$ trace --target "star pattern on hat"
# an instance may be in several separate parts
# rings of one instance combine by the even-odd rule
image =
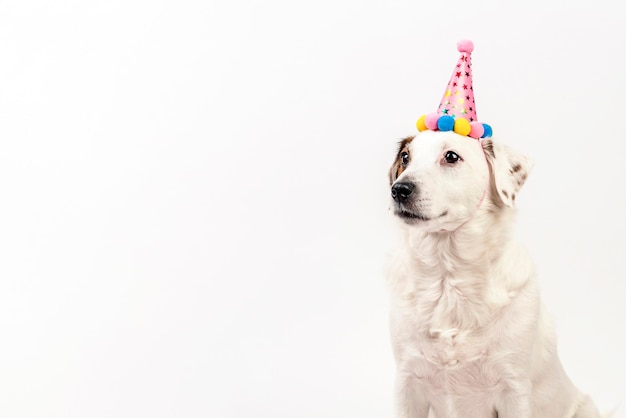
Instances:
[[[470,54],[466,52],[462,52],[440,104],[439,110],[441,114],[449,115],[454,117],[461,116],[471,121],[478,120],[473,106],[468,106],[474,102],[472,73],[471,68],[471,58]],[[452,104],[447,99],[451,97],[457,97]]]

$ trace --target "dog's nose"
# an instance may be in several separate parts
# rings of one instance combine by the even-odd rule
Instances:
[[[413,191],[415,187],[413,183],[398,182],[394,184],[391,189],[391,194],[393,199],[399,202],[403,202],[406,201]]]

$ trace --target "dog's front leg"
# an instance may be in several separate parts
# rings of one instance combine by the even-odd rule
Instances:
[[[516,384],[501,394],[499,399],[496,404],[497,418],[532,418],[533,416],[531,390],[532,386],[530,382],[524,381]]]
[[[427,418],[429,413],[430,406],[426,394],[418,384],[417,378],[406,373],[398,372],[396,379],[396,413],[397,418]]]

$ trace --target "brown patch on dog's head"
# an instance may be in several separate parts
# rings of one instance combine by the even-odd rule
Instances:
[[[415,137],[416,136],[409,136],[399,141],[398,145],[398,149],[394,163],[393,163],[389,172],[389,176],[390,184],[392,184],[402,173],[405,170],[406,166],[402,161],[402,157],[403,153],[407,153],[410,157],[408,146]]]

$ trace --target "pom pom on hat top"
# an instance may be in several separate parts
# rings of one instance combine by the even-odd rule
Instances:
[[[492,129],[490,125],[478,122],[472,78],[471,55],[474,48],[473,42],[469,40],[462,40],[457,43],[457,49],[461,53],[436,112],[429,113],[421,116],[417,122],[417,129],[421,131],[428,130],[453,131],[461,135],[477,139],[489,137],[492,135]]]

